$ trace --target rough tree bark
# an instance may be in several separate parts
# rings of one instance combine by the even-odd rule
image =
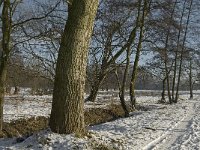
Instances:
[[[75,133],[81,135],[85,133],[84,114],[84,108],[83,110],[84,102],[84,94],[86,71],[86,67],[89,43],[91,36],[93,28],[94,21],[98,5],[98,0],[73,0],[72,5],[69,7],[68,18],[62,38],[58,56],[58,59],[56,69],[56,73],[54,85],[53,98],[52,109],[50,117],[50,122],[49,124],[52,131],[57,133],[64,134]]]
[[[10,0],[4,0],[3,4],[2,15],[2,30],[3,34],[2,45],[2,50],[0,66],[0,131],[2,130],[3,122],[3,104],[4,102],[5,86],[7,72],[7,68],[10,51],[10,40],[11,26],[10,11]]]

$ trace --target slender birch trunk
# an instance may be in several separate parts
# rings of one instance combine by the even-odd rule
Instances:
[[[142,42],[144,34],[144,29],[145,17],[147,16],[148,12],[148,0],[144,0],[144,3],[142,15],[141,19],[139,19],[140,33],[139,37],[139,41],[137,47],[135,59],[132,73],[131,77],[130,90],[130,97],[132,108],[134,109],[136,108],[136,104],[135,89],[135,84],[137,76],[138,62],[139,64],[140,55],[142,46]],[[138,17],[140,18],[140,16],[138,13]]]
[[[175,101],[174,92],[175,94],[175,88],[176,80],[177,66],[178,53],[180,46],[180,41],[182,26],[183,20],[186,4],[186,0],[184,2],[184,3],[181,16],[180,21],[180,25],[179,23],[180,29],[179,27],[178,37],[177,46],[175,51],[175,55],[174,64],[175,62],[174,69],[173,79],[172,88],[172,101]]]
[[[193,85],[192,72],[192,58],[190,58],[189,65],[189,78],[190,92],[190,99],[193,99]]]
[[[177,103],[179,95],[180,77],[181,79],[182,70],[183,56],[183,52],[184,54],[186,40],[187,36],[188,28],[190,20],[190,16],[192,9],[193,0],[191,0],[190,3],[189,10],[187,18],[186,28],[185,30],[183,42],[181,51],[180,62],[179,66],[178,79],[176,91],[175,103]]]

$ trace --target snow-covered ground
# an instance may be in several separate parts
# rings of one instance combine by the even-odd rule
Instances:
[[[43,96],[33,96],[27,95],[29,96],[24,96],[20,95],[22,96],[7,96],[5,97],[4,112],[4,121],[7,122],[18,119],[23,118],[27,118],[39,116],[49,116],[51,108],[51,101],[52,97],[47,95]]]
[[[46,150],[57,149],[63,150],[64,149],[70,149],[91,150],[96,148],[94,147],[105,147],[118,150],[129,150],[142,149],[146,150],[150,149],[169,150],[167,149],[178,150],[196,150],[200,149],[200,95],[198,92],[194,96],[194,100],[189,100],[187,95],[182,95],[178,104],[172,105],[167,105],[157,104],[158,97],[139,97],[137,101],[147,107],[146,111],[137,111],[131,114],[130,118],[123,118],[110,122],[90,127],[88,129],[90,133],[90,137],[81,138],[77,138],[73,135],[61,135],[53,133],[47,129],[31,136],[21,143],[16,143],[16,139],[4,139],[0,140],[0,149],[11,149],[15,150],[30,149],[42,149]],[[36,113],[36,115],[41,113],[48,116],[50,108],[50,105],[40,107],[40,97],[38,97],[35,103],[33,100],[30,105],[27,99],[24,100],[28,103],[21,103],[19,110],[21,114],[25,114],[27,115]],[[11,115],[7,115],[8,120],[17,119]],[[10,110],[11,114],[16,109],[7,107],[6,111]],[[88,103],[86,107],[90,107],[91,103]]]
[[[9,121],[18,119],[23,118],[27,118],[39,116],[43,116],[48,117],[50,113],[51,109],[51,106],[52,96],[46,95],[42,96],[38,96],[24,95],[19,96],[15,95],[17,96],[6,96],[5,100],[4,111],[4,121],[9,122]],[[108,94],[106,94],[98,96],[98,100],[94,102],[86,102],[85,105],[85,109],[94,108],[106,108],[108,105],[113,104],[120,104],[119,98]],[[137,100],[138,104],[147,105],[156,103],[159,99],[159,97],[147,96],[142,96],[137,98]],[[126,99],[128,100],[129,97],[127,95]]]

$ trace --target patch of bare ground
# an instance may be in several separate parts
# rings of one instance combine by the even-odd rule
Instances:
[[[13,121],[9,123],[4,123],[3,125],[3,129],[1,133],[0,131],[0,138],[7,138],[16,137],[29,136],[33,134],[33,133],[41,130],[47,128],[48,124],[48,119],[44,117],[31,117],[33,118],[25,119],[21,119]]]
[[[0,132],[0,138],[4,138],[21,137],[27,137],[38,131],[48,128],[48,124],[49,118],[43,117],[31,117],[33,118],[25,119],[21,119],[13,121],[9,123],[4,123],[2,132]],[[111,104],[106,108],[91,108],[85,111],[85,120],[86,126],[99,124],[114,120],[120,118],[124,116],[124,112],[121,106],[122,105]],[[24,139],[20,139],[18,140],[22,140]]]
[[[106,108],[90,108],[89,110],[85,111],[85,122],[87,126],[91,125],[95,125],[107,122],[112,121],[116,119],[120,118],[124,116],[124,112],[122,107],[120,106],[122,105],[111,104]]]

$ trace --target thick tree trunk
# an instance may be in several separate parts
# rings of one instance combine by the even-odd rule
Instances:
[[[3,106],[5,90],[5,86],[7,71],[7,67],[10,51],[10,46],[9,48],[10,42],[11,25],[11,21],[9,16],[10,10],[10,0],[4,0],[3,4],[2,15],[2,29],[3,35],[2,44],[2,48],[3,50],[1,55],[0,70],[0,130],[2,130],[3,122]]]
[[[68,16],[68,20],[66,24],[60,47],[56,69],[56,73],[54,86],[53,97],[52,109],[50,117],[50,122],[49,124],[52,131],[63,134],[75,133],[81,135],[85,134],[84,113],[84,94],[86,71],[86,67],[88,51],[89,43],[91,37],[93,26],[94,21],[98,5],[98,0],[73,0],[72,6],[70,6]]]

